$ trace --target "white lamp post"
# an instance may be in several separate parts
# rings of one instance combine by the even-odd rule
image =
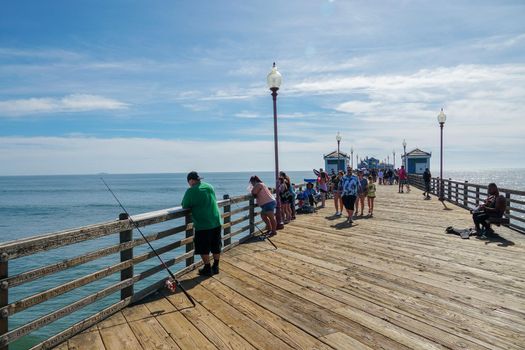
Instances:
[[[443,171],[443,128],[446,120],[446,116],[444,112],[442,107],[441,110],[437,117],[439,125],[440,125],[440,188],[439,199],[440,201],[444,201],[444,192]]]
[[[340,132],[337,132],[336,138],[337,144],[337,155],[338,153],[337,162],[337,170],[339,173],[340,169],[340,143],[342,139]]]
[[[403,145],[404,153],[404,163],[405,171],[409,172],[408,171],[407,164],[406,152],[406,148],[407,144],[405,139],[404,138],[402,145]]]
[[[353,168],[354,165],[353,160],[354,160],[353,156],[354,150],[352,145],[350,150],[351,152],[351,167]]]
[[[395,149],[392,150],[393,156],[393,169],[395,169]]]

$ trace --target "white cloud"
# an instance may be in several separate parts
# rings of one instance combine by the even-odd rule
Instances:
[[[500,35],[483,38],[478,40],[472,44],[472,48],[490,50],[503,50],[512,48],[519,45],[523,45],[525,41],[525,32],[517,35],[512,36],[506,35]]]
[[[86,137],[0,137],[0,163],[10,165],[0,169],[0,175],[47,174],[84,174],[104,172],[119,173],[183,172],[192,169],[203,171],[240,171],[273,169],[273,141],[211,141],[167,140],[148,138],[111,138],[107,139]],[[294,170],[310,168],[312,154],[316,155],[315,167],[322,161],[321,155],[325,147],[321,142],[313,143],[280,142],[281,165],[286,169]]]
[[[273,141],[271,137],[263,141],[224,140],[219,141],[169,140],[150,138],[100,138],[80,136],[70,137],[0,137],[0,163],[7,165],[0,168],[0,175],[53,174],[90,174],[102,172],[120,173],[184,172],[192,169],[203,171],[267,171],[274,167]],[[475,135],[464,135],[464,129],[447,126],[445,130],[446,156],[447,169],[464,169],[466,155],[489,168],[499,167],[511,164],[519,167],[525,160],[523,154],[511,148],[517,145],[525,146],[523,139],[505,136],[498,139],[487,148],[487,136],[501,134],[505,131],[503,126]],[[342,151],[348,152],[352,143],[356,154],[372,156],[382,159],[391,154],[392,144],[388,138],[395,136],[400,140],[407,135],[408,151],[417,146],[434,153],[433,165],[437,164],[439,127],[435,126],[430,132],[418,133],[413,130],[397,129],[392,132],[387,129],[361,133],[358,138],[349,138],[350,130],[341,130],[343,134]],[[291,141],[288,133],[281,134],[279,146],[281,168],[288,170],[301,170],[319,167],[323,164],[322,155],[336,149],[335,134],[329,132],[317,133],[315,140],[299,141]],[[400,160],[400,147],[396,147],[398,165]]]
[[[18,116],[66,112],[82,112],[96,110],[109,110],[124,109],[128,107],[128,104],[117,100],[95,95],[85,94],[74,94],[59,98],[34,98],[0,101],[0,117],[5,116]]]
[[[259,114],[252,112],[245,111],[241,111],[241,112],[235,114],[234,116],[238,118],[247,119],[256,119],[260,117],[260,114]]]

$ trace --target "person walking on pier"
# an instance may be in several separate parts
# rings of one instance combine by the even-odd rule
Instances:
[[[368,183],[367,179],[363,176],[363,170],[359,170],[358,173],[358,192],[357,190],[358,197],[358,201],[356,211],[356,216],[358,216],[359,214],[359,208],[361,209],[361,213],[360,215],[363,216],[364,214],[365,198],[367,197]]]
[[[403,188],[404,186],[407,182],[407,174],[404,165],[402,165],[398,172],[399,180],[399,187],[398,192],[400,193],[404,193]],[[408,190],[407,191],[408,193]]]
[[[268,232],[269,236],[273,236],[277,234],[277,224],[276,219],[274,213],[276,206],[276,202],[275,198],[267,187],[258,176],[254,175],[249,180],[251,187],[251,194],[255,197],[257,205],[261,208],[261,216],[266,225]]]
[[[205,266],[198,271],[199,275],[209,276],[219,273],[219,265],[222,242],[221,236],[222,220],[217,203],[215,192],[213,188],[210,184],[203,182],[197,172],[193,171],[187,174],[187,181],[190,187],[186,191],[182,201],[182,207],[186,209],[191,209],[194,231],[194,250],[196,255],[200,255]],[[210,264],[210,253],[213,253],[213,268]]]
[[[376,195],[376,186],[374,182],[373,183],[371,175],[368,179],[367,196],[368,212],[368,216],[371,217],[373,216],[374,202]]]
[[[334,203],[336,211],[335,216],[342,216],[343,206],[341,195],[341,191],[342,179],[344,175],[343,171],[339,171],[337,175],[336,176],[332,178],[331,182],[332,186],[332,190],[334,197]]]
[[[342,193],[342,198],[343,204],[348,214],[347,223],[351,224],[353,223],[352,219],[353,215],[355,202],[357,197],[357,193],[358,181],[356,177],[352,173],[352,167],[347,168],[347,173],[342,179],[342,187],[341,185]]]
[[[429,168],[426,168],[425,172],[423,174],[423,178],[425,187],[425,191],[423,192],[423,196],[424,194],[426,200],[430,200],[431,199],[430,195],[431,187],[431,179],[432,177]]]

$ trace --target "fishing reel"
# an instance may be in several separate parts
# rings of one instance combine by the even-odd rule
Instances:
[[[165,287],[171,292],[174,293],[176,290],[176,282],[171,279],[167,279],[165,283]]]

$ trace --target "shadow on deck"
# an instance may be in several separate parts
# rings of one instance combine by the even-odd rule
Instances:
[[[522,349],[525,345],[525,236],[504,228],[497,228],[501,238],[490,242],[474,239],[465,240],[444,233],[446,226],[471,227],[470,214],[465,210],[449,205],[454,210],[444,211],[438,200],[424,201],[418,189],[409,194],[398,194],[393,186],[379,186],[374,217],[355,220],[353,228],[343,225],[344,218],[333,218],[331,206],[316,213],[299,216],[272,240],[279,247],[276,251],[268,242],[258,241],[236,247],[222,256],[220,275],[205,279],[196,277],[194,272],[182,277],[184,285],[198,303],[194,309],[181,293],[155,295],[143,303],[128,308],[62,344],[61,349],[329,349]]]

